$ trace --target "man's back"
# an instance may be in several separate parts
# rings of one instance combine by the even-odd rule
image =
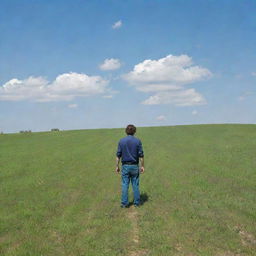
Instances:
[[[142,144],[140,140],[132,135],[127,135],[127,136],[121,139],[118,144],[117,154],[117,157],[122,158],[122,164],[138,164],[139,162],[139,158],[142,157],[143,157],[143,153]]]

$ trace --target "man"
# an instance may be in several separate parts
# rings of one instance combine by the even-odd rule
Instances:
[[[116,173],[120,173],[119,163],[121,158],[122,164],[122,173],[121,171],[122,179],[122,188],[121,207],[126,208],[129,206],[128,195],[129,184],[131,180],[134,196],[134,206],[137,207],[140,205],[139,177],[139,175],[145,171],[144,166],[144,155],[141,141],[133,135],[136,133],[136,127],[130,124],[126,128],[126,132],[127,136],[119,140],[116,156]],[[138,166],[140,161],[140,167]]]

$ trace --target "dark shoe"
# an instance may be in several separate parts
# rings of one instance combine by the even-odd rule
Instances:
[[[128,205],[124,205],[122,203],[120,207],[123,208],[128,208]]]

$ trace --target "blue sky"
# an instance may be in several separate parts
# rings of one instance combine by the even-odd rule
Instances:
[[[78,129],[123,127],[130,123],[140,126],[172,125],[210,123],[256,123],[256,1],[250,1],[170,0],[155,1],[149,0],[107,1],[49,0],[1,0],[0,8],[0,132],[17,132],[21,130],[44,131],[54,128],[65,129]]]

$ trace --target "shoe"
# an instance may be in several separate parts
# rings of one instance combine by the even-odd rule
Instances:
[[[123,208],[128,208],[128,205],[124,205],[122,203],[120,207]]]
[[[136,208],[139,208],[141,206],[137,204],[134,204],[135,209]]]

